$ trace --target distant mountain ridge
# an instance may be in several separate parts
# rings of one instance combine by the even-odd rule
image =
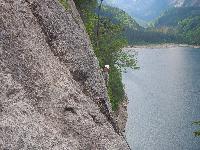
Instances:
[[[104,0],[104,3],[111,6],[117,7],[125,11],[131,16],[135,18],[136,18],[147,21],[151,21],[157,18],[163,12],[171,7],[190,7],[194,6],[196,7],[200,7],[200,0],[125,0],[127,1],[121,0],[114,1],[108,0]]]
[[[105,5],[102,5],[102,8],[100,12],[100,16],[109,19],[112,23],[116,24],[120,24],[122,28],[122,34],[123,38],[127,40],[128,44],[132,45],[133,44],[155,43],[170,42],[174,41],[175,40],[175,36],[170,34],[169,35],[165,33],[161,32],[160,32],[157,30],[145,28],[141,27],[129,14],[124,11],[118,8]]]
[[[197,16],[200,16],[200,7],[179,7],[175,8],[176,7],[169,9],[162,14],[155,22],[155,27],[159,27],[157,28],[164,27],[175,27],[179,25],[179,21],[180,22],[185,19],[189,18],[193,18]]]
[[[167,8],[167,3],[165,1],[155,0],[135,0],[137,1],[131,0],[127,0],[126,2],[123,0],[119,0],[115,1],[105,0],[105,3],[108,5],[112,6],[117,7],[125,11],[130,15],[135,18],[141,19],[147,21],[153,20],[153,19],[157,17],[157,14],[159,14],[163,11],[162,10]]]
[[[109,6],[103,5],[100,14],[103,17],[109,17],[113,23],[117,23],[121,24],[125,27],[127,28],[131,28],[135,30],[141,30],[142,28],[129,14],[124,11],[118,8]]]
[[[169,0],[169,1],[172,6],[179,7],[200,7],[200,0]]]
[[[200,7],[175,7],[166,11],[156,20],[155,25],[156,28],[165,29],[175,29],[182,38],[182,42],[195,45],[200,45]]]

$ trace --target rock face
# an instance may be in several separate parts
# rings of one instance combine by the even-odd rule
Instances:
[[[109,119],[110,109],[104,81],[100,73],[98,63],[91,48],[89,40],[79,15],[72,0],[68,0],[69,4],[69,8],[66,12],[57,0],[0,0],[0,149],[6,149],[15,150],[22,149],[33,149],[37,150],[41,149],[74,150],[93,150],[98,149],[102,150],[106,149],[111,150],[126,150],[128,147],[125,141],[114,129],[112,123]]]
[[[114,117],[115,115],[117,125],[121,133],[124,133],[125,131],[126,124],[128,117],[127,107],[128,103],[128,98],[129,97],[125,96],[123,101],[121,102],[117,111],[115,112],[114,113]]]

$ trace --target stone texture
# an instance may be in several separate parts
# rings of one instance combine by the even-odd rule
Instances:
[[[120,132],[120,133],[124,133],[125,131],[126,124],[128,117],[127,107],[128,103],[128,98],[125,94],[124,100],[119,104],[118,110],[114,112],[114,116],[116,120],[117,125]]]
[[[70,9],[66,12],[57,0],[0,0],[0,149],[18,150],[19,149],[43,150],[50,149],[60,150],[64,149],[69,150],[93,150],[97,149],[102,150],[124,150],[129,149],[123,137],[117,134],[113,127],[112,121],[109,120],[111,111],[106,92],[105,84],[101,75],[96,57],[95,57],[91,47],[90,42],[78,13],[72,0],[69,0]]]

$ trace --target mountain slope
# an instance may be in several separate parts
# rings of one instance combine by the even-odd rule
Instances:
[[[52,0],[45,1],[43,0],[22,0],[18,1],[8,0],[0,0],[0,45],[0,142],[0,150],[11,149],[42,149],[46,150],[51,149],[59,150],[66,149],[71,150],[86,149],[128,149],[126,143],[121,136],[117,134],[113,127],[111,120],[110,109],[105,84],[100,72],[97,60],[90,46],[91,45],[79,15],[72,0],[68,0],[69,10],[65,11],[58,1]]]
[[[185,7],[190,6],[190,7],[194,6],[195,7],[200,6],[200,1],[198,0],[129,0],[125,1],[123,0],[119,0],[115,1],[105,0],[105,3],[108,5],[112,6],[117,7],[125,11],[134,18],[137,18],[141,20],[149,21],[153,20],[159,16],[163,12],[167,9],[171,7]]]
[[[176,7],[178,8],[174,8],[170,9],[164,13],[161,17],[159,17],[155,23],[155,27],[160,28],[171,28],[175,29],[182,38],[181,42],[182,41],[184,43],[200,45],[200,7]]]
[[[167,8],[167,4],[166,1],[154,0],[139,0],[135,1],[133,0],[129,0],[125,2],[124,0],[113,1],[105,0],[106,4],[109,5],[120,8],[121,9],[125,11],[134,18],[138,18],[139,19],[148,21],[152,20],[157,17],[157,14],[160,14],[163,10]]]
[[[190,17],[191,19],[191,17],[200,16],[200,7],[178,7],[176,8],[172,8],[166,11],[156,20],[155,25],[157,27],[164,27],[162,26],[173,27],[178,26],[178,23],[183,20]]]
[[[143,28],[129,15],[124,11],[120,9],[115,7],[112,7],[104,5],[103,4],[102,9],[100,14],[102,17],[106,17],[110,18],[113,23],[118,23],[125,27],[131,28],[137,30],[139,30]]]
[[[187,18],[183,20],[179,23],[180,25],[179,29],[183,36],[183,38],[187,43],[191,44],[200,45],[200,16],[195,16],[197,17],[193,17]]]
[[[100,12],[101,17],[106,17],[108,18],[114,23],[120,24],[123,28],[122,34],[125,39],[126,39],[131,46],[133,44],[156,43],[171,42],[175,40],[176,37],[175,36],[171,34],[167,34],[154,29],[146,29],[142,27],[130,16],[124,11],[114,7],[107,6],[103,6],[102,9],[101,14]]]

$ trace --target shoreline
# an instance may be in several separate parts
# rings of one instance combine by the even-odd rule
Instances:
[[[125,47],[125,49],[129,49],[142,48],[148,48],[152,49],[163,48],[168,48],[183,47],[198,48],[200,48],[200,46],[193,45],[183,44],[178,44],[170,43],[172,44],[168,43],[166,44],[155,44],[141,45],[131,45],[127,47]]]

